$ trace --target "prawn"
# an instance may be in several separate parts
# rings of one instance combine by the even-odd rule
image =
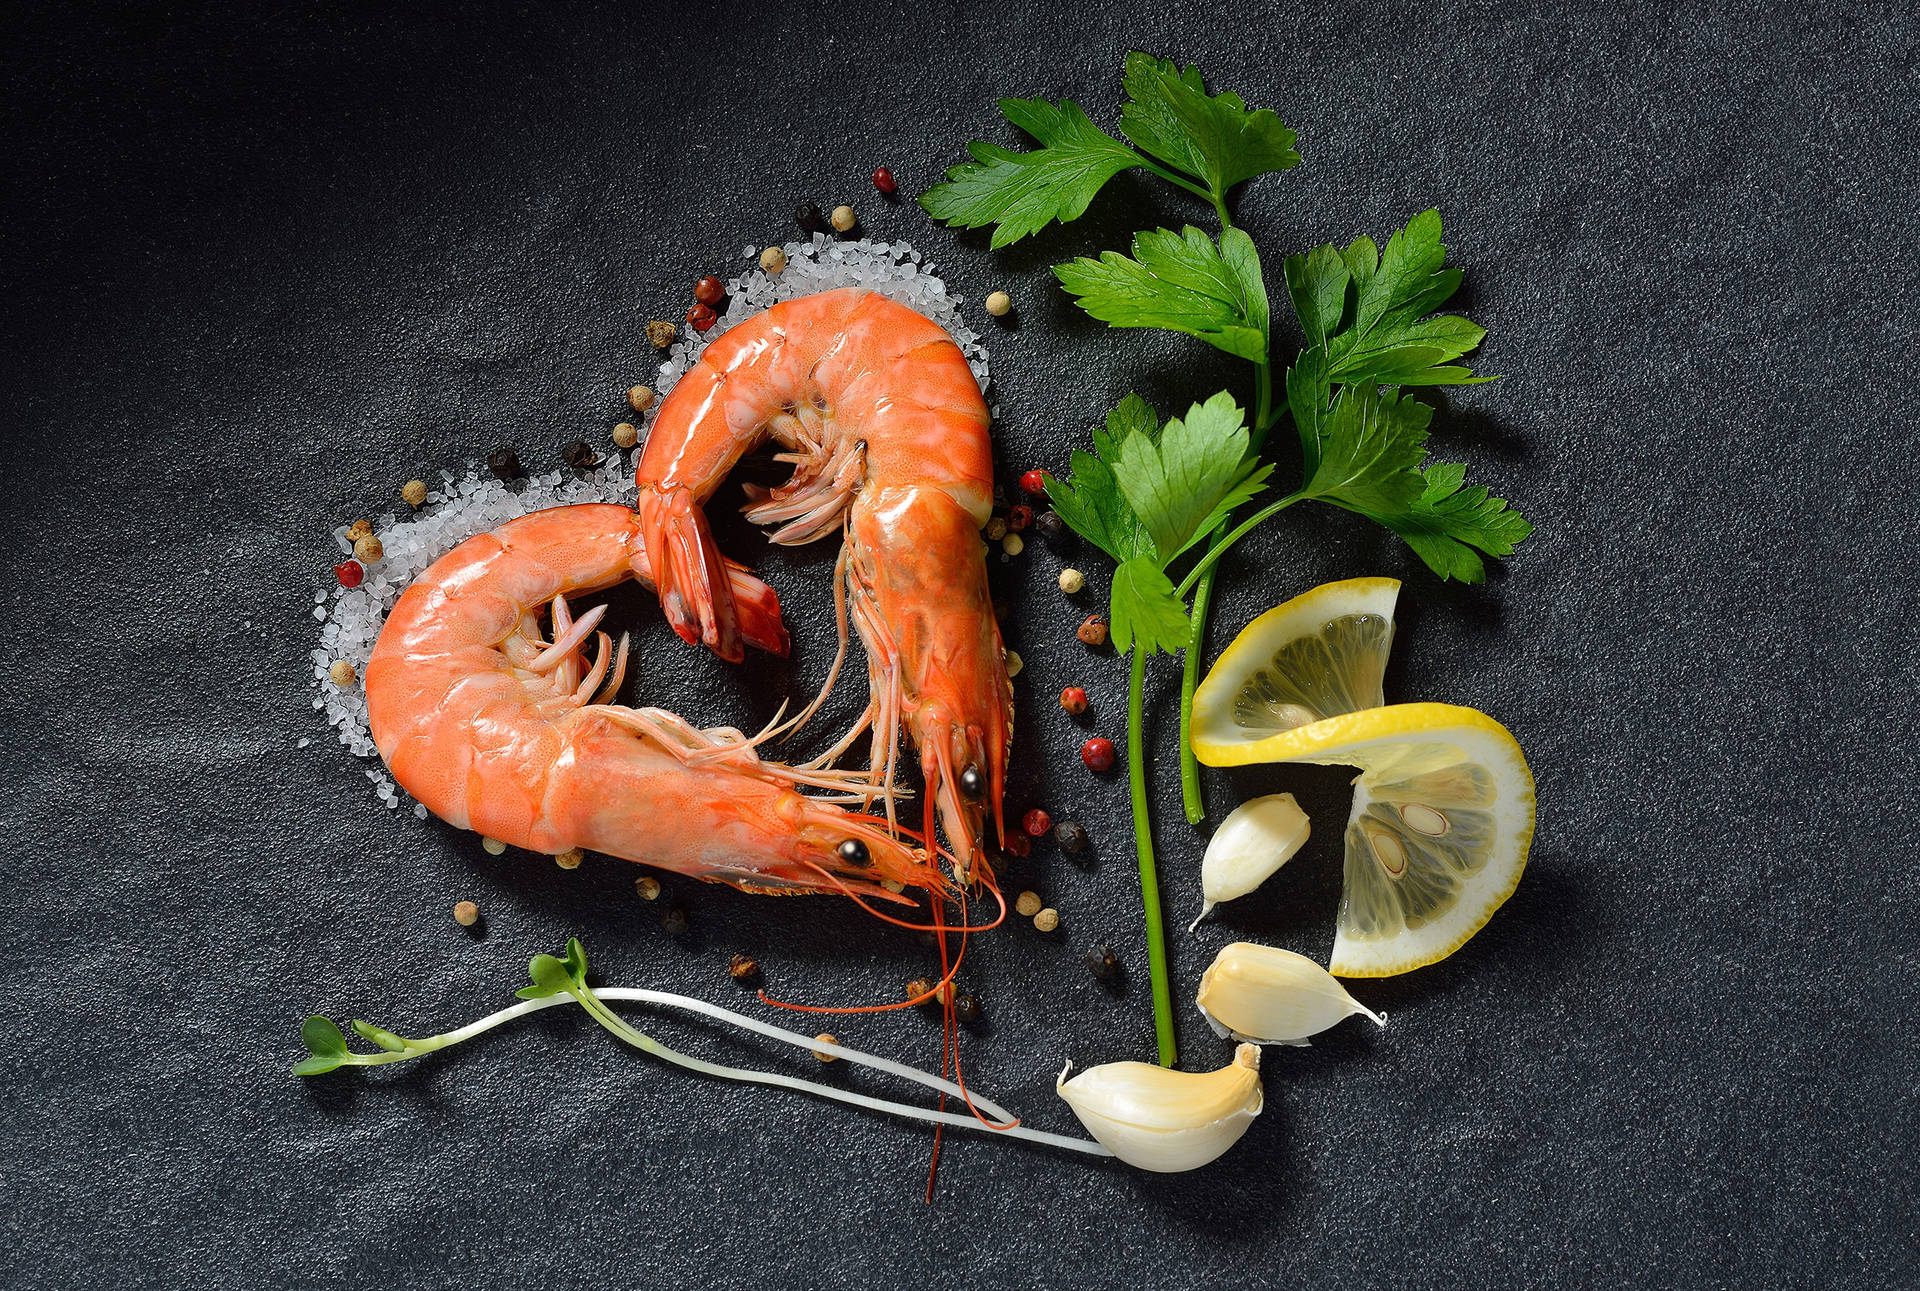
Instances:
[[[872,727],[871,776],[882,788],[891,823],[899,729],[905,726],[920,754],[926,790],[924,837],[932,844],[936,813],[963,881],[974,873],[989,809],[999,842],[1006,841],[1002,802],[1012,719],[1011,687],[988,585],[982,528],[992,513],[992,470],[988,411],[965,356],[937,323],[881,294],[852,286],[777,303],[716,338],[661,404],[637,468],[639,523],[663,608],[677,635],[737,662],[750,635],[752,606],[743,604],[713,541],[703,506],[741,457],[771,438],[795,469],[788,482],[772,490],[749,486],[748,519],[777,527],[770,541],[800,545],[839,531],[844,534],[836,591],[844,653],[847,609],[868,653],[869,707],[834,754]]]
[[[653,580],[636,512],[615,504],[586,504],[537,511],[463,542],[415,579],[389,613],[363,675],[375,746],[399,784],[441,819],[507,843],[551,855],[586,848],[755,892],[831,891],[912,905],[902,887],[946,893],[938,867],[874,818],[835,804],[862,800],[863,773],[765,762],[754,749],[777,725],[750,739],[734,728],[700,729],[666,710],[612,704],[628,663],[629,643],[597,630],[605,605],[574,617],[566,599],[630,580]],[[775,592],[730,561],[718,565],[743,640],[777,655],[788,647]],[[540,633],[541,609],[551,606],[551,640]],[[598,642],[591,664],[584,653],[590,638]],[[803,794],[802,786],[828,790],[829,796]]]

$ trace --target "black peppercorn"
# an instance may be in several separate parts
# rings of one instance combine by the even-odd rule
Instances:
[[[956,1020],[964,1024],[970,1024],[979,1020],[983,1012],[981,1004],[977,997],[969,993],[957,995],[954,1002]]]
[[[803,204],[795,210],[795,218],[798,225],[803,232],[809,235],[827,232],[828,226],[819,207],[812,204]]]
[[[502,481],[509,482],[524,475],[524,471],[515,451],[508,447],[502,447],[490,452],[486,460],[489,470]]]
[[[1062,518],[1055,512],[1050,510],[1041,512],[1034,518],[1033,527],[1050,548],[1063,548],[1071,539],[1072,533]]]
[[[1089,839],[1087,832],[1083,826],[1074,821],[1063,821],[1054,828],[1055,841],[1062,851],[1070,854],[1080,852],[1088,845]]]
[[[1117,958],[1111,946],[1102,944],[1094,946],[1087,951],[1085,959],[1088,969],[1095,979],[1103,981],[1110,980],[1116,976],[1119,966]]]
[[[592,469],[600,464],[601,459],[584,440],[572,440],[561,445],[560,454],[563,461],[567,466],[580,470]]]
[[[668,909],[662,918],[662,927],[671,935],[678,936],[686,933],[690,926],[688,916],[684,909],[676,906]]]

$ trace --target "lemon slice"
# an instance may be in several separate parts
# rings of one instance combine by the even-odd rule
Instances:
[[[1517,743],[1504,727],[1478,710],[1445,704],[1419,703],[1370,708],[1255,739],[1204,742],[1196,728],[1194,748],[1201,761],[1220,766],[1283,761],[1360,767],[1345,842],[1344,888],[1329,971],[1340,977],[1375,977],[1399,974],[1446,958],[1473,936],[1513,891],[1523,871],[1535,826],[1534,780]]]
[[[1254,619],[1224,652],[1195,693],[1191,730],[1195,749],[1243,744],[1255,745],[1274,735],[1330,717],[1384,705],[1382,677],[1392,641],[1394,609],[1401,583],[1389,578],[1360,578],[1322,585]]]

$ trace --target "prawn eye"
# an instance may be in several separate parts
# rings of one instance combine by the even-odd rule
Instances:
[[[959,776],[959,786],[962,793],[970,800],[978,801],[985,797],[986,789],[986,779],[976,765],[968,765]]]
[[[837,854],[842,861],[853,866],[864,868],[871,864],[870,853],[865,843],[856,838],[848,838],[837,847]]]

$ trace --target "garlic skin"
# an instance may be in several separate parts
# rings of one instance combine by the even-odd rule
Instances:
[[[1202,978],[1196,1003],[1217,1034],[1256,1044],[1309,1045],[1309,1038],[1356,1014],[1363,1014],[1384,1027],[1387,1019],[1356,1001],[1336,978],[1312,959],[1281,949],[1238,941],[1223,948]]]
[[[1231,1064],[1214,1072],[1196,1073],[1176,1071],[1142,1062],[1121,1062],[1092,1067],[1069,1079],[1070,1061],[1056,1082],[1056,1090],[1092,1136],[1121,1160],[1143,1170],[1166,1173],[1187,1171],[1212,1162],[1239,1140],[1263,1108],[1263,1089],[1259,1074],[1259,1049],[1250,1043],[1238,1046]]]
[[[1221,823],[1207,847],[1202,864],[1203,908],[1189,928],[1190,933],[1218,903],[1251,893],[1298,852],[1310,835],[1310,822],[1291,793],[1252,798],[1238,807]]]

